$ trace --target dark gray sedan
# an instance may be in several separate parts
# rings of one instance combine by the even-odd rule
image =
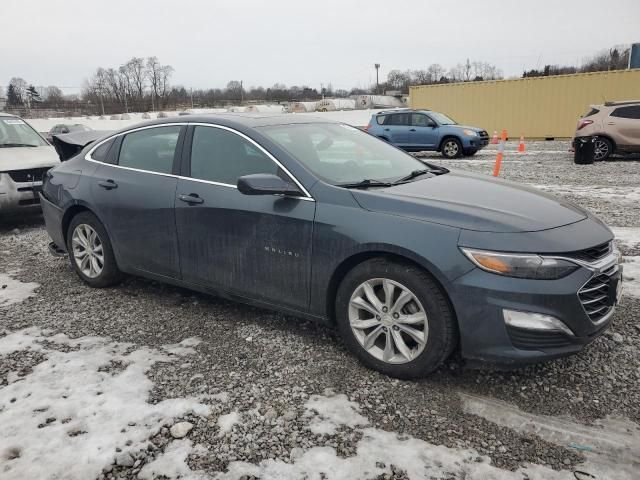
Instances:
[[[367,365],[389,375],[406,378],[424,375],[438,367],[458,346],[465,359],[508,365],[518,365],[575,353],[608,328],[620,292],[621,270],[611,231],[593,215],[569,203],[510,182],[428,165],[352,126],[307,117],[219,115],[157,120],[115,133],[84,149],[79,155],[49,171],[43,184],[42,205],[53,252],[68,252],[73,269],[89,286],[104,287],[117,283],[126,272],[337,325],[347,346]]]

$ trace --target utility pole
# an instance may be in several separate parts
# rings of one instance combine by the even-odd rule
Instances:
[[[321,83],[321,87],[320,94],[321,92],[321,97],[324,101],[325,96],[324,98],[324,90],[323,83]]]
[[[379,63],[375,63],[374,66],[376,70],[376,94],[379,94],[379,71],[380,65]]]
[[[241,79],[240,84],[240,91],[241,97],[240,102],[242,105],[244,97],[243,92],[243,82]]]
[[[194,108],[193,99],[193,88],[190,88],[191,105],[192,110]]]
[[[124,92],[125,109],[125,112],[128,113],[128,107],[127,98],[127,94],[128,93]]]

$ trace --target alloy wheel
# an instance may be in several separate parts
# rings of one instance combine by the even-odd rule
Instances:
[[[449,141],[444,144],[443,149],[444,152],[446,156],[451,158],[455,157],[458,153],[459,149],[457,142],[453,141]]]
[[[424,351],[428,336],[428,320],[424,308],[414,293],[402,284],[386,278],[376,278],[364,282],[356,288],[350,299],[348,316],[352,332],[361,346],[371,355],[377,359],[390,364],[402,364],[412,361]]]
[[[596,140],[594,148],[594,160],[601,160],[607,157],[609,153],[609,146],[607,142],[602,140]]]
[[[90,278],[96,278],[101,274],[104,267],[104,254],[102,242],[96,231],[90,226],[86,224],[78,224],[74,230],[72,236],[72,244],[73,256],[77,266],[84,275]]]

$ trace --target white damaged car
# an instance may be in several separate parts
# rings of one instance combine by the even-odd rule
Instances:
[[[41,190],[43,173],[61,162],[54,148],[32,127],[19,117],[0,112],[0,216],[19,213],[28,210],[40,209],[38,192]]]

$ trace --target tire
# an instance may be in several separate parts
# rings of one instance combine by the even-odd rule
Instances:
[[[94,214],[85,211],[78,214],[72,218],[67,231],[67,249],[72,267],[83,281],[91,287],[100,288],[111,286],[122,281],[123,275],[118,268],[108,234],[102,224]],[[86,245],[90,245],[91,249],[89,260],[83,269],[83,259],[87,258],[86,254],[81,257],[81,253],[87,250]]]
[[[605,161],[610,157],[613,152],[613,146],[612,142],[608,139],[604,137],[596,137],[594,159],[596,161]]]
[[[415,266],[380,257],[363,262],[350,271],[345,277],[338,288],[335,304],[337,325],[346,346],[367,366],[389,376],[404,379],[423,377],[437,369],[452,352],[457,344],[458,338],[456,323],[450,306],[445,296],[430,274]],[[379,303],[377,308],[369,301],[366,284],[371,288]],[[386,292],[391,292],[391,301],[386,301]],[[396,319],[393,309],[396,305],[399,315]],[[424,341],[421,345],[413,336]],[[392,343],[387,355],[388,341]],[[403,305],[401,297],[405,300],[412,295]],[[417,323],[424,316],[424,323]],[[407,327],[414,331],[409,335]],[[370,344],[365,340],[374,338]],[[381,314],[376,317],[374,312]]]
[[[450,159],[456,158],[461,155],[463,151],[461,143],[457,138],[451,137],[444,140],[441,146],[441,152],[444,157]]]
[[[474,156],[477,152],[479,150],[464,150],[463,153],[464,156],[469,157]]]

